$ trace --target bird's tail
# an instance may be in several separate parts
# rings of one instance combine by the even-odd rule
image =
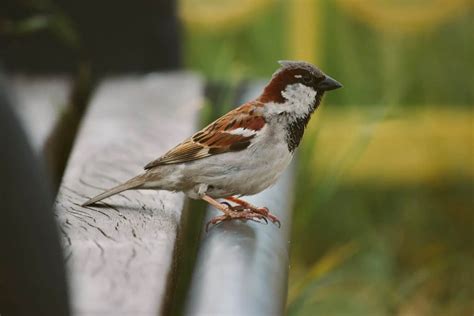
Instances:
[[[139,187],[144,184],[144,179],[143,175],[139,175],[139,176],[133,178],[124,183],[117,186],[98,195],[90,199],[84,203],[83,202],[82,206],[86,206],[91,205],[106,198],[124,191],[132,189],[135,189]]]

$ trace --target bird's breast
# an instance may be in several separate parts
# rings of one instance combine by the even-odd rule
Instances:
[[[253,143],[244,150],[237,152],[231,152],[213,156],[193,162],[187,169],[188,175],[197,183],[203,183],[208,184],[209,188],[207,194],[215,198],[224,197],[232,195],[252,195],[262,191],[275,183],[281,174],[291,161],[293,155],[288,149],[285,139],[285,133],[284,129],[279,130],[266,126],[262,133],[255,138]]]

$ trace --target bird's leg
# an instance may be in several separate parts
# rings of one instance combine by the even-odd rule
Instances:
[[[262,215],[266,217],[272,221],[272,223],[274,223],[278,225],[278,227],[282,227],[279,219],[274,215],[270,213],[268,208],[266,207],[257,207],[250,203],[235,197],[231,196],[230,197],[226,197],[225,200],[226,200],[236,203],[246,209],[251,211]]]
[[[225,205],[226,206],[234,211],[243,211],[247,209],[244,206],[240,205],[232,205],[229,203],[225,201],[219,203],[221,203],[221,205]]]
[[[224,221],[238,219],[246,221],[246,220],[250,220],[255,221],[261,223],[260,219],[267,222],[266,217],[262,214],[254,212],[250,210],[235,210],[231,207],[222,204],[217,201],[209,196],[205,194],[200,198],[224,213],[224,215],[213,217],[206,225],[206,232],[211,224],[214,225],[220,223]]]

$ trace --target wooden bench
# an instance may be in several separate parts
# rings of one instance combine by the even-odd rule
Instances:
[[[145,76],[116,78],[103,81],[92,99],[67,166],[57,200],[57,209],[59,224],[64,237],[67,262],[71,283],[73,310],[79,314],[134,315],[153,315],[165,308],[170,276],[173,272],[173,261],[176,243],[183,214],[184,196],[180,193],[144,191],[135,191],[113,197],[105,202],[108,207],[79,207],[86,199],[143,171],[144,165],[193,132],[197,125],[197,116],[202,100],[202,85],[200,79],[192,75],[181,73],[171,73],[164,75],[152,74]]]
[[[187,203],[183,194],[164,191],[128,191],[104,201],[104,206],[80,207],[86,199],[143,171],[143,166],[198,129],[198,119],[204,96],[204,81],[196,75],[182,72],[174,72],[110,78],[101,81],[91,99],[69,158],[56,201],[57,217],[62,237],[71,293],[73,315],[169,315],[172,310],[173,298],[176,294],[176,281],[180,273],[177,269],[177,258],[187,256],[179,245],[185,232],[183,223],[192,210],[186,208]],[[294,169],[293,164],[274,187],[248,199],[251,203],[268,206],[280,219],[283,225],[280,229],[272,224],[264,225],[251,222],[227,222],[214,227],[207,233],[203,232],[205,223],[190,223],[201,226],[201,240],[191,282],[186,288],[183,299],[186,315],[280,315],[284,313],[289,259],[289,232],[291,221],[291,203]],[[251,99],[262,88],[262,84],[251,84],[240,101]],[[216,214],[216,210],[208,209],[205,220]]]

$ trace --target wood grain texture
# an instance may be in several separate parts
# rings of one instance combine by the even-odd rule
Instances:
[[[31,144],[36,152],[41,152],[46,141],[52,132],[62,113],[68,105],[68,98],[71,91],[72,83],[71,78],[64,76],[29,76],[18,74],[10,77],[7,83],[11,90],[11,95],[15,110],[29,138]]]
[[[202,102],[202,81],[194,75],[182,73],[169,73],[111,79],[102,82],[94,95],[81,127],[66,170],[57,200],[57,215],[63,236],[72,294],[73,311],[79,315],[156,315],[162,311],[165,303],[169,278],[173,271],[173,259],[183,208],[184,194],[164,191],[128,191],[105,200],[105,206],[80,207],[85,200],[142,172],[145,164],[161,155],[174,145],[192,134],[196,127],[198,110]]]
[[[254,196],[248,197],[243,197],[243,199],[257,206],[265,206],[281,220],[281,229],[271,223],[266,225],[253,222],[231,221],[211,227],[208,233],[204,233],[190,287],[185,315],[224,315],[228,316],[251,315],[270,315],[275,316],[284,314],[287,291],[287,283],[289,263],[289,236],[291,224],[291,213],[293,192],[294,166],[294,161],[274,186]],[[264,87],[260,85],[255,85],[245,94],[241,101],[245,102],[256,96]],[[221,214],[213,208],[208,208],[206,222],[212,217]]]

